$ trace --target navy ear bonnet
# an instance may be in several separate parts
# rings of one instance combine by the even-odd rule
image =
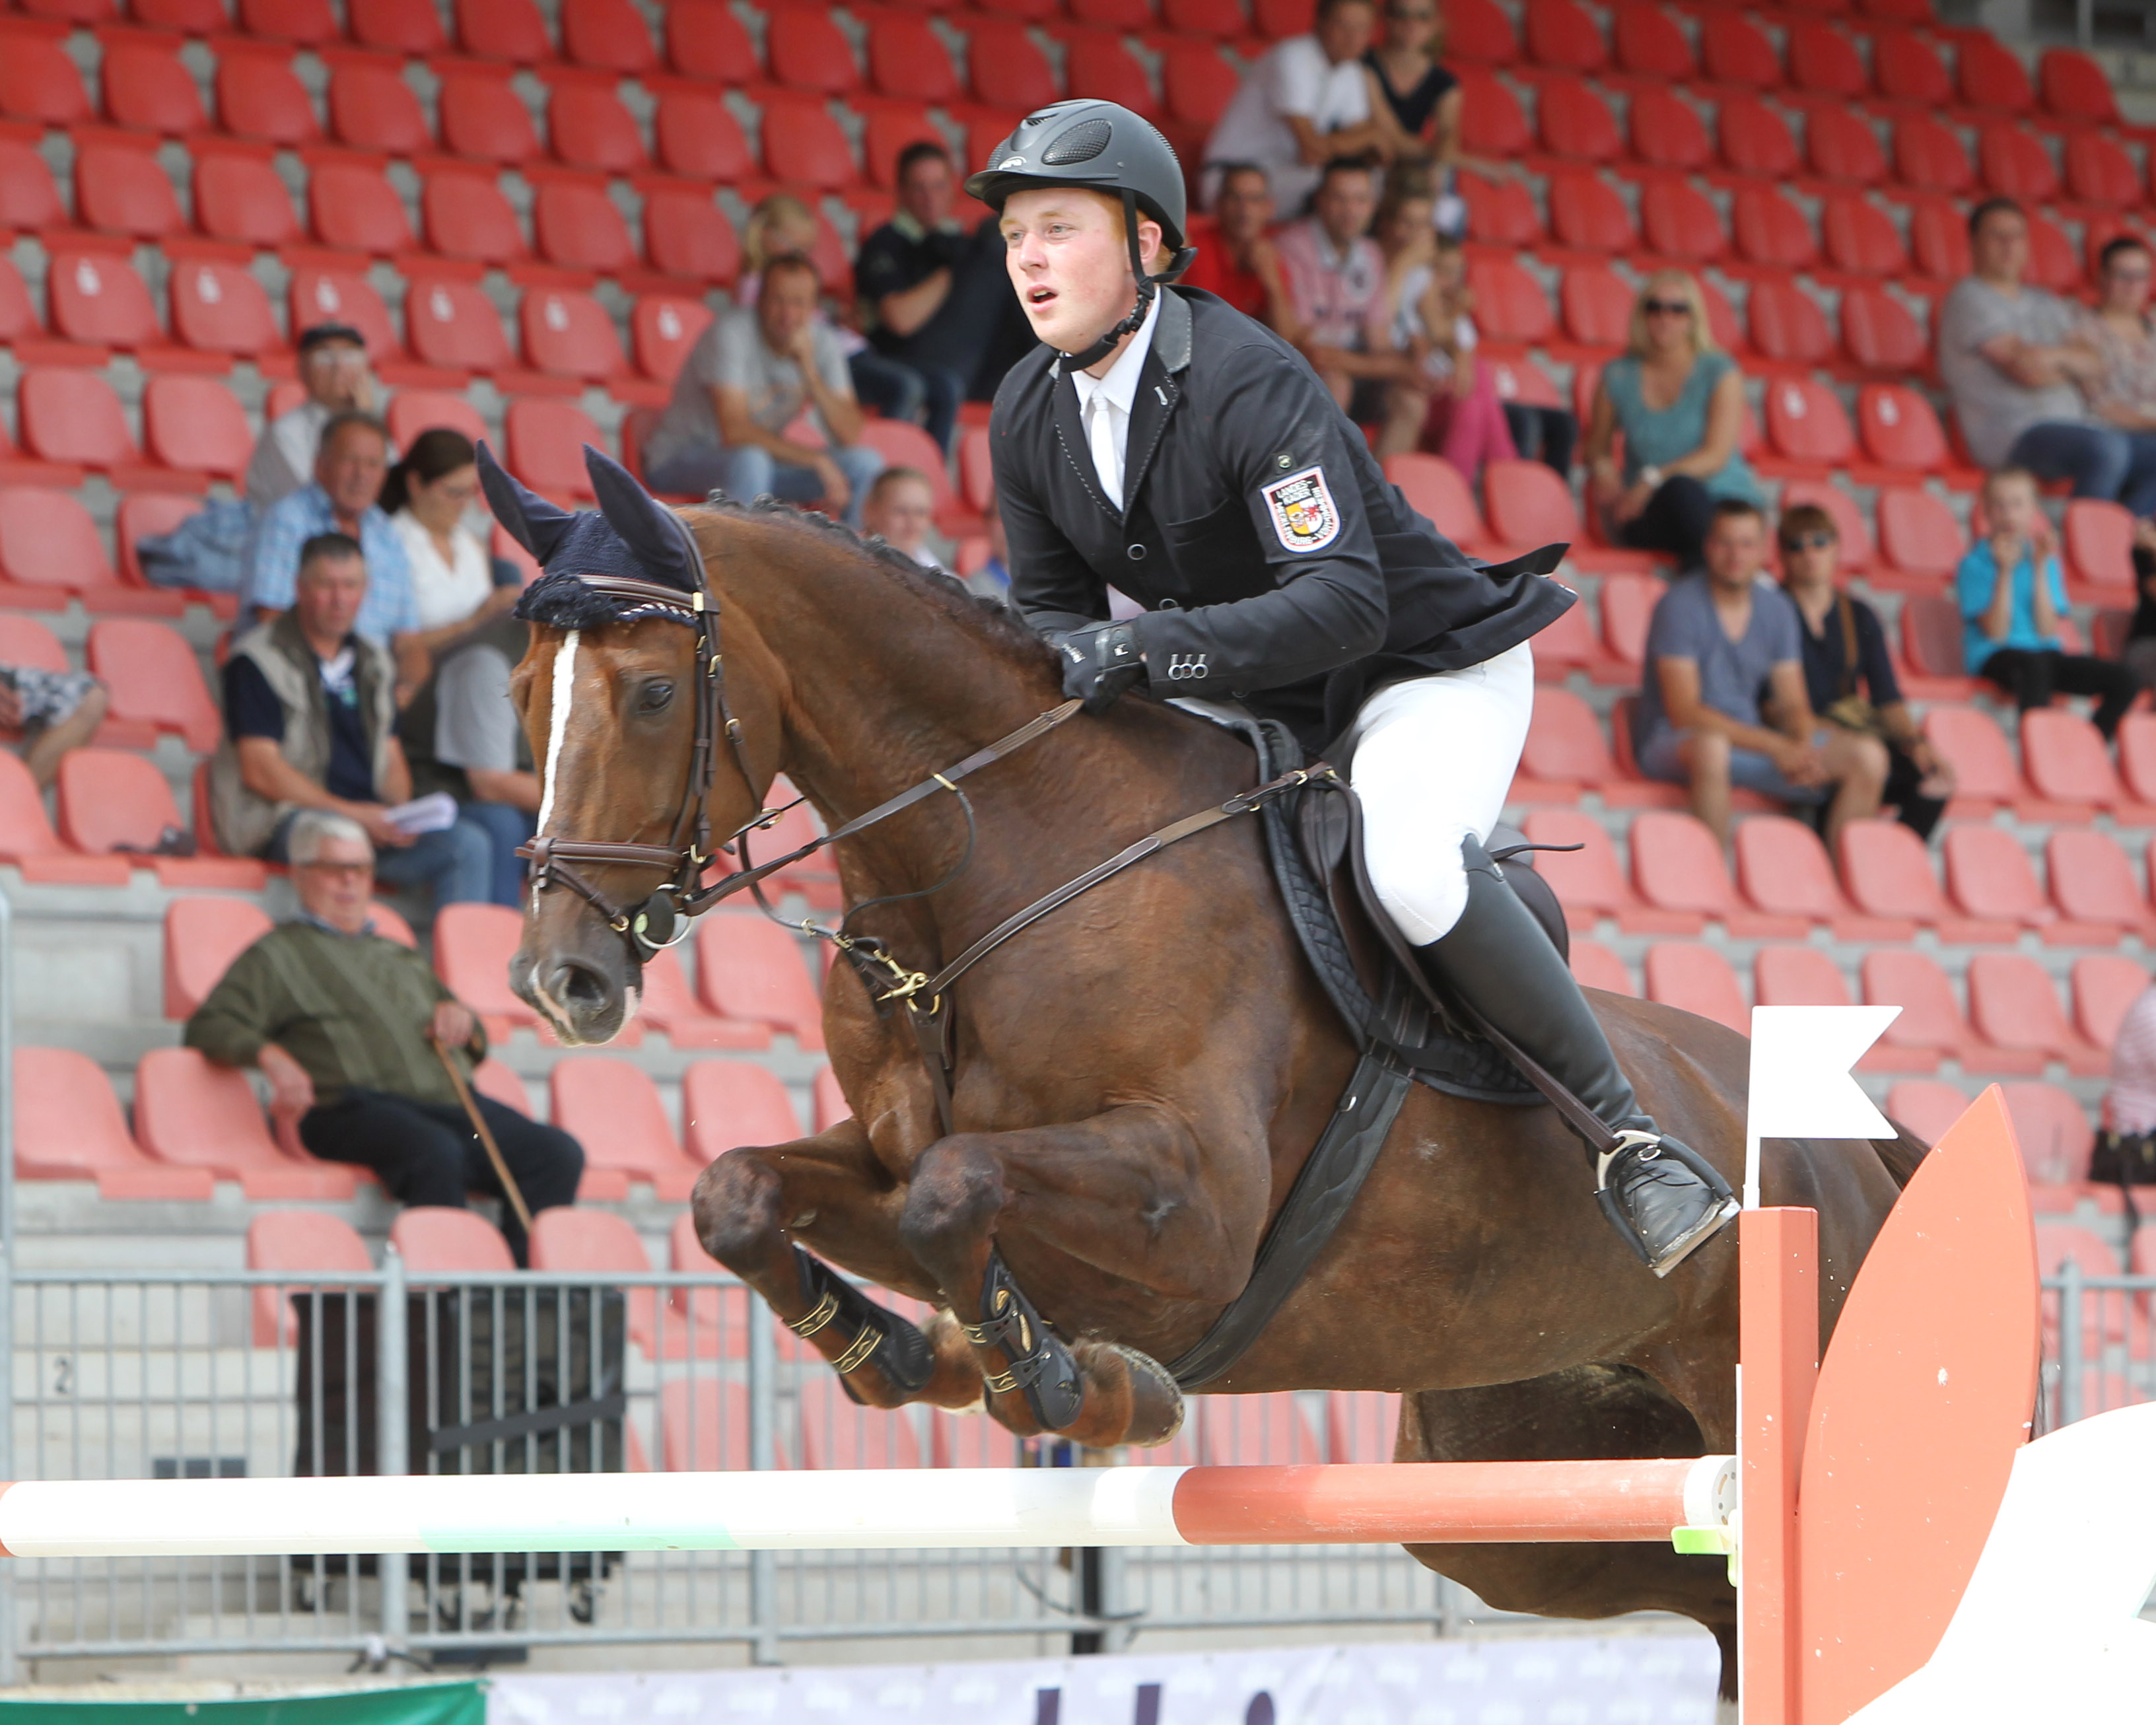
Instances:
[[[684,522],[656,501],[621,465],[587,444],[583,453],[599,507],[597,511],[565,511],[531,490],[503,470],[482,439],[476,457],[483,490],[497,521],[542,565],[542,578],[525,591],[513,614],[522,619],[566,628],[588,628],[627,619],[640,609],[632,600],[594,591],[580,578],[588,575],[624,578],[695,593],[705,586],[701,558]]]

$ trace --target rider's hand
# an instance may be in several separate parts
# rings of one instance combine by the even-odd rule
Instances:
[[[1146,668],[1131,624],[1111,621],[1076,629],[1064,637],[1060,645],[1064,672],[1063,687],[1065,696],[1082,700],[1089,714],[1104,712],[1126,690],[1145,680]]]

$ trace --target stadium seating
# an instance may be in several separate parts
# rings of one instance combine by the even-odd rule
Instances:
[[[538,1273],[642,1275],[651,1271],[650,1260],[634,1227],[620,1215],[579,1205],[558,1205],[541,1211],[535,1216],[528,1245],[529,1268]],[[658,1291],[647,1286],[624,1290],[629,1340],[649,1358],[658,1357]]]
[[[689,1066],[682,1080],[683,1140],[687,1156],[701,1169],[737,1146],[787,1143],[801,1136],[799,1122],[783,1085],[767,1067],[743,1061],[703,1060]]]
[[[63,841],[89,855],[139,852],[142,865],[151,866],[162,885],[176,887],[218,888],[258,891],[266,884],[266,866],[251,860],[217,857],[154,855],[162,840],[187,831],[167,780],[151,760],[136,752],[86,747],[70,751],[60,761],[57,782],[58,825]]]
[[[701,1376],[670,1379],[660,1389],[661,1466],[668,1471],[702,1472],[745,1469],[750,1463],[749,1396],[747,1384]],[[791,1447],[782,1440],[775,1442],[774,1459],[780,1466],[791,1466]]]
[[[2037,962],[2023,953],[1983,952],[1970,958],[1968,976],[1970,1020],[1978,1034],[1997,1049],[2032,1050],[2065,1061],[2070,1071],[2081,1076],[2102,1076],[2109,1070],[2108,1054],[2082,1039],[2068,1020],[2052,983]]]
[[[213,1177],[207,1168],[163,1166],[146,1155],[131,1136],[110,1082],[96,1062],[79,1050],[18,1046],[13,1054],[14,1170],[17,1178],[95,1180],[100,1198],[203,1201],[213,1197]]]
[[[403,1259],[408,1271],[418,1276],[513,1271],[516,1267],[509,1246],[498,1230],[477,1213],[459,1207],[416,1205],[400,1209],[389,1231],[389,1243]]]
[[[1748,1034],[1749,1011],[1739,984],[1725,957],[1714,947],[1691,942],[1662,941],[1648,947],[1645,962],[1645,994],[1649,999],[1708,1018],[1741,1034]]]
[[[579,1199],[619,1200],[631,1179],[650,1184],[660,1202],[683,1203],[703,1165],[684,1156],[651,1078],[640,1067],[610,1055],[557,1062],[550,1074],[551,1119],[585,1146],[586,1170]]]
[[[1869,950],[1860,963],[1865,1004],[1892,1004],[1902,1010],[1883,1034],[1881,1040],[1894,1047],[1933,1050],[1942,1058],[1957,1060],[1967,1072],[2041,1075],[2046,1063],[2043,1052],[2028,1049],[2001,1049],[1988,1045],[1969,1027],[1949,979],[1930,955],[1908,948],[1888,948]]]
[[[2152,985],[2149,973],[2138,961],[2116,954],[2090,954],[2076,959],[2071,974],[2075,1028],[2083,1038],[2097,1048],[2110,1050],[2126,1014]]]
[[[752,914],[718,912],[705,916],[699,925],[696,944],[699,993],[706,1005],[723,1019],[764,1024],[793,1037],[803,1049],[820,1051],[824,1048],[821,1002],[795,941],[779,926]]]
[[[138,1142],[152,1158],[172,1165],[208,1170],[219,1178],[237,1180],[248,1199],[349,1200],[361,1178],[357,1169],[285,1153],[273,1137],[245,1075],[237,1069],[217,1066],[193,1048],[160,1048],[144,1055],[136,1067],[134,1115]]]
[[[246,1266],[249,1271],[284,1271],[308,1279],[296,1286],[255,1287],[253,1291],[254,1344],[258,1348],[290,1347],[297,1338],[299,1313],[294,1310],[294,1295],[325,1295],[332,1299],[341,1291],[312,1279],[340,1272],[371,1272],[374,1266],[367,1244],[348,1223],[325,1213],[300,1209],[262,1211],[249,1219],[245,1238]],[[300,1309],[311,1312],[311,1299]]]

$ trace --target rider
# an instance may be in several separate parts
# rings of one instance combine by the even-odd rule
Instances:
[[[1410,509],[1296,349],[1209,293],[1166,287],[1187,264],[1185,178],[1171,147],[1150,124],[1117,104],[1082,99],[1055,104],[1024,119],[966,189],[998,213],[1009,277],[1040,345],[1011,369],[997,394],[991,432],[997,493],[1010,552],[1013,602],[1062,655],[1065,693],[1101,711],[1125,691],[1235,701],[1291,724],[1309,745],[1346,732],[1353,783],[1364,804],[1368,866],[1380,901],[1435,978],[1569,1088],[1614,1135],[1616,1147],[1593,1158],[1599,1202],[1656,1274],[1666,1274],[1737,1214],[1728,1184],[1645,1114],[1562,957],[1485,850],[1520,755],[1533,701],[1530,638],[1573,602],[1563,588],[1522,567],[1481,568]],[[1111,584],[1146,608],[1128,621],[1111,619]]]

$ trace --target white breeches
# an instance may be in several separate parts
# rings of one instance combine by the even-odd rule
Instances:
[[[1523,642],[1480,665],[1388,685],[1365,703],[1357,718],[1350,779],[1363,802],[1368,866],[1378,898],[1411,944],[1425,945],[1449,933],[1466,906],[1466,885],[1460,845],[1470,833],[1486,842],[1498,820],[1527,737],[1533,703],[1534,670],[1530,645]]]

